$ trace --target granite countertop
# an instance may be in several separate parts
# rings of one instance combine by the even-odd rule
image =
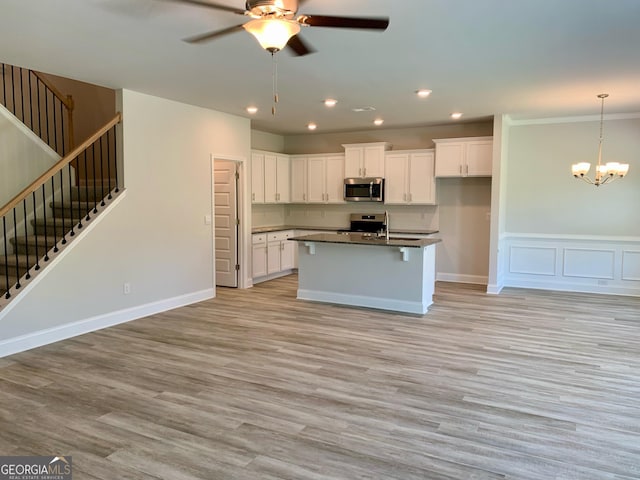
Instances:
[[[346,228],[344,227],[317,227],[297,226],[285,225],[283,226],[276,226],[256,227],[252,228],[252,233],[266,233],[279,231],[290,230],[309,230],[330,231],[334,232]]]
[[[432,245],[441,241],[440,239],[430,238],[411,239],[409,238],[391,238],[387,241],[385,237],[380,237],[357,234],[328,234],[316,234],[290,238],[288,240],[303,242],[313,242],[358,245],[385,246],[419,248]]]
[[[252,233],[267,233],[288,230],[312,230],[334,232],[347,229],[349,227],[320,227],[298,226],[285,225],[283,226],[276,226],[256,227],[252,228]],[[395,229],[391,228],[390,234],[397,235],[397,234],[406,235],[426,235],[438,233],[440,232],[438,230],[418,229]]]

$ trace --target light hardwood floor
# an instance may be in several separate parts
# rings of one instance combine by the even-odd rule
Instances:
[[[74,480],[157,479],[175,480],[248,479],[402,479],[620,480],[640,478],[640,299],[634,298],[509,289],[499,296],[485,295],[480,287],[438,283],[434,305],[425,317],[297,301],[295,275],[256,286],[249,290],[219,289],[216,299],[0,359],[0,454],[73,455]]]

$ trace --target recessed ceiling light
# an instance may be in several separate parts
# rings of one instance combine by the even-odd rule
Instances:
[[[256,106],[248,106],[246,109],[246,110],[249,114],[253,114],[257,113],[258,109]]]
[[[451,113],[451,115],[450,115],[452,119],[459,119],[464,115],[460,112],[453,112],[455,113]]]
[[[329,99],[325,99],[324,102],[325,106],[330,108],[335,106],[338,102],[338,101],[334,99],[328,98]]]
[[[382,125],[384,122],[384,120],[380,118],[376,119],[375,118],[374,123],[377,127],[378,126]]]
[[[314,123],[312,122],[308,124],[307,127],[310,130],[315,130],[317,127],[318,126]]]
[[[368,112],[377,110],[375,108],[370,106],[365,106],[367,107],[358,107],[352,108],[352,111],[355,112]]]
[[[419,98],[425,98],[429,97],[432,92],[432,90],[426,89],[420,89],[415,92]]]

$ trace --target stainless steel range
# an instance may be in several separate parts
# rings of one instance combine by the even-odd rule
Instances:
[[[341,230],[337,233],[346,234],[357,233],[365,236],[369,235],[372,236],[376,236],[384,232],[386,227],[385,220],[385,214],[350,214],[350,229]]]

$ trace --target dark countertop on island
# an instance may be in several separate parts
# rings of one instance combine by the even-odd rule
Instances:
[[[418,239],[402,238],[390,238],[388,241],[384,236],[380,237],[356,234],[316,234],[290,238],[288,240],[303,242],[312,242],[340,244],[361,245],[381,246],[404,247],[419,248],[429,246],[442,241],[440,239],[432,238],[422,238]]]
[[[346,229],[349,227],[321,227],[299,226],[283,225],[285,226],[276,226],[256,227],[252,228],[252,234],[259,233],[267,233],[288,230],[309,230],[333,232]],[[391,228],[390,234],[397,235],[427,235],[439,233],[439,230],[420,229],[395,229]]]

